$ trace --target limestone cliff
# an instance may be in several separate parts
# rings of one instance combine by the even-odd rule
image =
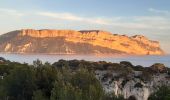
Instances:
[[[126,75],[131,78],[126,79],[124,78],[122,78],[120,72],[111,71],[113,72],[111,72],[107,70],[97,70],[95,71],[97,79],[100,81],[103,87],[107,94],[108,93],[113,93],[118,96],[121,95],[125,96],[123,97],[129,100],[128,98],[131,96],[133,96],[137,99],[135,100],[148,100],[148,98],[152,93],[156,91],[157,87],[165,85],[170,86],[170,80],[166,77],[169,77],[167,73],[161,73],[154,75],[153,74],[149,81],[145,81],[138,77],[142,76],[143,73],[140,71],[136,71],[132,72],[135,74]],[[111,76],[108,77],[108,73],[110,73]]]
[[[1,52],[20,53],[40,53],[61,54],[127,54],[148,55],[148,54],[155,55],[159,55],[163,54],[163,52],[160,47],[159,42],[150,40],[145,37],[140,35],[136,35],[131,37],[124,35],[113,34],[108,32],[97,30],[84,30],[80,31],[70,30],[46,30],[48,29],[43,30],[23,29],[24,30],[20,30],[7,33],[8,34],[1,35],[0,40],[0,50]]]

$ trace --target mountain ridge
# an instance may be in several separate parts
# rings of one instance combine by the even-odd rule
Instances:
[[[55,30],[45,29],[41,30],[27,29],[21,29],[23,30],[18,30],[7,33],[0,36],[0,52],[14,53],[31,53],[62,54],[124,54],[145,55],[160,55],[164,54],[163,50],[160,47],[160,45],[158,41],[149,40],[149,39],[144,36],[140,35],[129,36],[125,35],[113,34],[109,32],[100,30],[82,30],[78,31],[72,30]]]

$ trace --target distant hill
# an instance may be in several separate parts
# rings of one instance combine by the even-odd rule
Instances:
[[[46,29],[42,30],[24,29],[23,30],[19,30],[10,32],[2,35],[0,37],[0,52],[11,53],[35,53],[56,54],[113,54],[113,55],[117,54],[121,54],[144,55],[160,55],[164,53],[162,49],[160,47],[159,42],[150,40],[145,37],[140,35],[136,35],[131,37],[129,37],[125,35],[111,34],[113,33],[97,30],[84,30],[80,31],[68,30],[50,30]]]

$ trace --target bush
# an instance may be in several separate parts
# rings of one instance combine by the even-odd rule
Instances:
[[[102,100],[104,93],[104,92],[99,82],[92,73],[90,73],[85,69],[81,69],[77,71],[76,70],[75,74],[70,74],[68,73],[67,74],[68,75],[69,74],[69,77],[70,78],[66,78],[67,76],[65,76],[66,74],[63,73],[60,73],[60,78],[55,82],[54,87],[52,91],[52,93],[51,100]],[[65,69],[63,70],[66,70],[62,72],[64,72],[67,70]]]
[[[4,88],[6,92],[6,94],[9,98],[9,100],[31,100],[33,93],[33,92],[35,89],[36,88],[35,83],[35,71],[31,68],[27,66],[23,66],[23,67],[16,68],[10,72],[10,74],[4,78],[3,83]]]
[[[164,64],[158,63],[156,63],[152,65],[151,68],[154,72],[166,73],[167,71],[167,70]]]
[[[160,86],[162,87],[159,87],[157,91],[149,96],[148,100],[170,100],[170,87],[164,86]]]
[[[120,64],[125,67],[133,67],[133,66],[130,62],[126,61],[121,61]]]

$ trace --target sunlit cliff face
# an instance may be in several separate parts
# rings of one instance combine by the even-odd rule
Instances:
[[[163,54],[163,52],[160,48],[159,42],[150,40],[145,37],[140,35],[136,35],[131,37],[124,35],[113,34],[108,32],[97,30],[86,30],[82,31],[66,30],[37,30],[28,29],[24,30],[21,30],[18,36],[27,36],[35,38],[47,38],[62,37],[66,39],[64,40],[68,42],[79,43],[86,43],[90,44],[94,46],[99,46],[108,48],[121,51],[126,53],[129,54],[146,55],[150,54],[151,55],[159,55]],[[29,45],[31,45],[30,43]]]

